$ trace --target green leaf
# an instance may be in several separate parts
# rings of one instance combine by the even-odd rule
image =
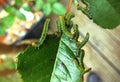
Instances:
[[[57,2],[57,0],[47,0],[48,3],[53,3]]]
[[[15,0],[15,4],[18,6],[21,6],[22,4],[22,0]]]
[[[15,16],[14,18],[14,15],[11,15],[11,14],[1,19],[0,21],[3,27],[8,28],[13,24]]]
[[[36,4],[35,5],[36,9],[40,10],[41,9],[42,9],[44,3],[43,0],[36,0]]]
[[[83,82],[82,79],[83,81],[84,68],[81,67],[82,70],[79,69],[76,64],[75,60],[75,59],[77,59],[78,56],[79,59],[79,56],[77,52],[78,52],[79,48],[79,47],[75,39],[71,39],[64,34],[63,34],[61,38],[58,51],[55,63],[53,72],[52,73],[51,81],[49,82]],[[79,61],[76,60],[77,62]]]
[[[31,11],[31,9],[27,3],[26,3],[22,5],[22,8],[27,11]]]
[[[55,14],[62,15],[64,16],[66,12],[65,8],[64,7],[61,3],[56,2],[55,4],[54,2],[52,9]]]
[[[5,33],[5,28],[1,27],[1,24],[0,27],[0,36],[4,35]]]
[[[16,14],[17,17],[22,20],[26,20],[25,16],[19,11],[17,11]]]
[[[19,72],[22,76],[22,78],[24,81],[25,82],[50,82],[50,79],[53,68],[54,63],[56,55],[59,42],[59,38],[58,38],[55,36],[49,36],[51,35],[47,36],[45,41],[44,42],[39,48],[39,49],[32,46],[28,47],[25,51],[20,53],[18,56],[17,68]]]
[[[51,12],[52,11],[51,4],[49,3],[47,3],[43,5],[43,10],[44,14],[48,16]]]
[[[112,4],[112,6],[115,10],[117,12],[120,14],[120,1],[118,0],[108,0],[110,4],[111,6]]]
[[[11,14],[5,17],[0,20],[0,35],[3,35],[4,34],[6,29],[10,27],[14,22],[15,16]]]
[[[55,63],[54,68],[51,79],[51,82],[80,82],[80,78],[79,75],[80,77],[80,72],[76,67],[76,66],[73,61],[74,57],[75,59],[77,47],[76,44],[76,42],[72,40],[71,41],[68,37],[67,38],[64,34],[61,38],[58,51]]]
[[[114,28],[119,25],[120,25],[120,1],[118,0],[88,0],[89,4],[89,9],[88,13],[91,15],[95,23],[96,23],[104,28],[106,28],[110,29]]]
[[[14,14],[15,10],[16,9],[12,6],[8,5],[6,5],[4,9],[5,9],[5,11],[11,14]]]

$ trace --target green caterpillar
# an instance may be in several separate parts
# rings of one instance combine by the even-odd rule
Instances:
[[[51,19],[46,19],[45,23],[44,24],[43,31],[41,37],[38,42],[34,43],[33,41],[32,46],[36,46],[34,47],[37,48],[39,49],[39,48],[42,44],[46,38],[48,30],[49,25],[48,27],[50,20]]]

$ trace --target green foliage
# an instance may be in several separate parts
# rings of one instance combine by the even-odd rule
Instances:
[[[0,27],[0,36],[4,35],[5,33],[5,28],[1,27],[1,24]]]
[[[51,11],[52,12],[58,15],[65,15],[66,11],[64,7],[61,3],[57,2],[57,0],[49,0],[45,1],[41,0],[36,0],[36,6],[35,4],[36,9],[39,9],[40,10],[41,8],[46,16],[50,15]]]
[[[120,2],[117,0],[99,0],[93,1],[95,0],[89,0],[90,5],[90,9],[89,12],[92,16],[92,17],[95,22],[96,23],[104,28],[110,28],[108,29],[114,28],[120,24],[120,14],[118,9],[120,9]]]
[[[92,16],[90,17],[92,17],[94,22],[99,25],[103,27],[103,28],[107,28],[110,29],[114,28],[119,25],[120,25],[120,1],[118,0],[88,0],[88,14]]]
[[[17,17],[22,20],[25,20],[26,19],[24,15],[19,11],[16,12],[16,17]]]
[[[63,5],[57,2],[55,4],[54,2],[52,9],[55,14],[62,15],[64,16],[66,12],[66,11]]]
[[[5,7],[5,11],[8,12],[9,15],[1,19],[0,22],[1,29],[0,32],[0,36],[5,34],[6,29],[10,27],[10,25],[11,27],[14,22],[16,16],[17,17],[22,20],[26,20],[25,16],[18,10],[17,10],[13,7],[8,5]],[[27,10],[31,10],[29,9],[28,8],[28,7],[24,5],[23,4],[23,8]]]
[[[84,74],[90,70],[90,69],[85,70],[84,61],[83,63],[84,54],[85,54],[83,49],[81,49],[86,43],[87,42],[89,38],[89,34],[87,34],[84,40],[83,40],[80,45],[78,40],[79,34],[78,28],[75,24],[75,28],[73,23],[73,25],[71,25],[72,21],[71,20],[73,17],[74,16],[70,14],[68,17],[60,16],[58,25],[58,27],[61,32],[61,36],[59,36],[59,37],[53,34],[52,36],[56,36],[54,37],[49,37],[49,35],[46,37],[48,26],[50,20],[48,18],[46,21],[44,25],[44,27],[42,35],[38,42],[32,46],[28,47],[25,51],[20,53],[18,56],[17,68],[19,72],[22,76],[23,81],[26,82],[44,82],[42,81],[49,82],[82,82]],[[74,28],[74,32],[73,34],[70,32],[72,28]],[[50,62],[51,59],[54,62]]]
[[[77,56],[77,49],[78,51],[77,45],[75,41],[76,40],[73,40],[65,36],[67,35],[63,34],[61,38],[58,51],[55,63],[54,68],[51,79],[51,82],[80,82],[80,78],[81,80],[80,76],[81,72],[80,73],[79,69],[76,68],[75,62],[73,62],[74,58],[78,57]]]
[[[82,62],[79,62],[78,62],[80,57],[79,56],[80,54],[78,52],[82,53],[81,52],[80,48],[79,50],[79,46],[76,41],[77,40],[71,39],[64,34],[63,34],[60,41],[57,55],[53,71],[51,78],[51,81],[49,82],[82,82],[83,80],[83,76],[85,72],[84,66],[81,65],[83,65],[83,59],[81,60]],[[80,65],[79,63],[80,63],[82,64]],[[85,53],[81,54],[82,55]]]
[[[47,0],[47,2],[52,3],[54,3],[58,1],[59,0]]]
[[[114,10],[120,14],[120,1],[118,0],[108,0],[108,2],[114,9]]]
[[[51,11],[52,12],[58,15],[65,15],[66,11],[63,5],[56,0],[49,0],[45,1],[41,0],[37,0],[36,3],[35,7],[38,9],[42,9],[46,16],[50,15]]]
[[[44,11],[45,15],[49,16],[48,15],[52,12],[58,15],[65,15],[66,11],[64,7],[61,3],[57,2],[56,2],[52,4],[51,3],[50,1],[49,3],[45,3],[43,6],[43,13]]]
[[[73,26],[70,26],[72,22],[71,19],[73,16],[72,14],[68,14],[70,15],[66,18],[62,16],[60,16],[60,20],[59,18],[60,23],[58,23],[61,28],[62,32],[62,37],[61,37],[58,49],[58,51],[55,62],[54,67],[51,78],[51,81],[49,82],[83,82],[83,78],[84,74],[90,70],[91,69],[87,69],[86,71],[83,60],[84,56],[84,54],[85,54],[83,49],[81,49],[87,42],[89,38],[89,36],[88,32],[84,40],[79,44],[78,38],[79,36],[78,32],[79,34],[78,28],[73,23]],[[70,32],[73,27],[74,31],[74,34],[73,34]],[[65,21],[69,21],[67,20],[71,21],[71,22],[67,22]],[[70,16],[72,17],[69,17]]]
[[[51,11],[52,12],[58,15],[65,15],[66,11],[63,5],[56,0],[49,0],[45,1],[41,0],[36,0],[36,6],[35,4],[36,9],[40,9],[38,10],[42,9],[46,16],[50,15]]]
[[[58,46],[59,44],[59,38],[58,38],[55,36],[50,35],[46,37],[46,39],[42,45],[38,48],[35,47],[37,46],[31,46],[27,48],[24,52],[19,53],[18,57],[17,68],[17,69],[22,76],[22,78],[24,81],[25,82],[50,82],[50,79],[53,68],[56,55]]]
[[[6,9],[4,10],[10,14],[14,14],[15,12],[15,8],[9,5],[6,5],[4,9]]]
[[[43,10],[44,14],[48,16],[51,12],[52,11],[51,4],[49,3],[47,3],[43,5]]]
[[[16,11],[15,8],[9,5],[6,5],[4,8],[5,11],[9,13],[9,15],[1,19],[0,20],[0,36],[5,34],[6,29],[10,27],[14,22],[15,16],[14,16]]]
[[[22,4],[22,0],[15,0],[15,4],[18,6],[21,6]]]
[[[52,12],[59,15],[65,15],[66,11],[64,7],[60,2],[59,4],[57,0],[46,0],[48,1],[40,0],[36,0],[32,2],[35,2],[35,5],[32,5],[36,7],[32,8],[29,6],[29,4],[30,0],[26,0],[26,3],[23,3],[22,0],[15,0],[15,5],[10,6],[12,5],[7,5],[4,7],[5,11],[9,13],[9,16],[11,16],[12,19],[13,16],[15,17],[13,18],[17,17],[22,20],[26,20],[24,14],[23,14],[19,11],[21,8],[27,11],[32,12],[35,10],[33,9],[38,10],[43,10],[43,11],[46,16],[50,15],[51,11]],[[14,22],[14,19],[13,20],[11,19],[11,20],[10,24],[6,18],[2,18],[4,19],[4,21],[0,21],[0,24],[3,24],[1,26],[0,35],[3,35],[4,34],[6,29],[11,26]],[[9,24],[6,23],[7,21],[8,23]]]
[[[37,2],[38,2],[35,7],[38,9],[43,9],[45,15],[49,15],[52,11],[53,12],[56,14],[61,15],[63,16],[59,16],[59,20],[57,22],[58,29],[57,31],[57,35],[47,35],[49,21],[48,19],[46,23],[45,21],[44,29],[41,37],[38,42],[33,45],[34,46],[30,46],[24,51],[19,53],[18,57],[17,68],[17,69],[21,75],[24,82],[83,82],[84,76],[85,73],[91,70],[89,69],[91,68],[87,69],[85,68],[83,60],[84,58],[85,52],[82,48],[88,41],[89,37],[89,33],[86,34],[86,36],[82,42],[79,42],[78,40],[79,34],[78,27],[75,23],[74,25],[71,19],[74,17],[74,14],[70,13],[68,8],[68,12],[66,14],[66,11],[61,9],[65,9],[64,8],[60,3],[56,2],[58,0],[46,0],[46,2],[45,4],[43,0],[37,0]],[[119,4],[120,4],[118,0],[87,0],[81,0],[87,7],[87,9],[83,8],[79,5],[78,0],[74,0],[76,8],[79,9],[85,14],[89,17],[92,17],[95,23],[96,23],[104,28],[113,28],[120,24],[120,13],[119,8],[120,10]],[[71,33],[71,29],[73,29],[73,33]],[[40,4],[43,6],[39,6],[38,3]],[[73,0],[69,0],[71,1]]]
[[[40,8],[41,10],[44,3],[43,0],[36,0],[36,6],[35,4],[36,9],[40,10]]]
[[[22,8],[27,11],[32,11],[32,10],[26,2],[25,4],[23,4],[21,8]]]
[[[14,15],[10,15],[12,14],[9,15],[5,17],[0,20],[0,35],[3,35],[5,33],[5,29],[8,28],[9,28],[9,25],[10,27],[13,23],[15,18]]]

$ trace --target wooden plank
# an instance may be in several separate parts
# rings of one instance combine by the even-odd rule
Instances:
[[[105,58],[109,59],[107,61],[111,62],[114,66],[112,66],[116,69],[117,67],[117,71],[119,71],[120,73],[120,67],[119,69],[120,63],[120,59],[119,61],[120,57],[119,55],[120,51],[120,45],[117,45],[120,43],[118,40],[117,44],[115,40],[114,42],[114,40],[107,31],[104,30],[106,29],[103,29],[98,26],[94,23],[92,22],[94,21],[89,20],[86,16],[79,11],[75,11],[75,8],[74,11],[76,15],[77,16],[73,19],[75,24],[76,22],[79,26],[79,28],[80,32],[84,35],[82,36],[85,36],[85,33],[88,32],[90,33],[90,41],[95,47],[96,48],[101,52],[104,54]],[[119,34],[115,34],[118,36],[119,36]],[[119,30],[120,32],[120,29]]]
[[[87,67],[91,67],[93,69],[90,71],[97,73],[97,75],[99,75],[102,80],[102,82],[120,82],[119,76],[120,76],[110,65],[106,62],[94,48],[91,48],[91,45],[87,44],[89,45],[86,45],[84,49],[85,49],[86,53],[84,60],[84,61],[87,66]],[[86,79],[88,74],[85,76],[85,80]]]
[[[114,29],[109,29],[111,30],[107,29],[107,31],[108,31],[114,35],[120,35],[120,30],[119,32],[120,28],[120,25],[118,26]],[[119,36],[118,36],[117,37],[119,40],[120,38]]]
[[[88,56],[85,56],[85,62],[87,66],[87,67],[91,67],[94,69],[91,71],[94,71],[101,77],[103,82],[120,82],[119,75],[120,77],[120,67],[119,69],[120,63],[120,58],[119,53],[120,55],[120,27],[116,28],[117,29],[110,30],[104,29],[94,23],[93,22],[93,21],[88,19],[88,17],[84,15],[81,11],[75,11],[77,10],[73,8],[72,12],[73,11],[75,13],[76,17],[73,19],[74,23],[78,24],[79,26],[80,34],[81,34],[83,38],[88,31],[90,34],[89,47],[87,46],[88,48],[86,49],[87,51]]]
[[[120,40],[120,25],[114,29],[110,30],[108,29],[106,30],[108,34],[112,37],[113,37],[113,38],[116,43],[118,43],[119,46],[120,44],[119,45]]]

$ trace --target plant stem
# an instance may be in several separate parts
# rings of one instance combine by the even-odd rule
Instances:
[[[71,10],[72,2],[74,0],[69,0],[68,8],[66,13],[66,17],[67,17]]]

